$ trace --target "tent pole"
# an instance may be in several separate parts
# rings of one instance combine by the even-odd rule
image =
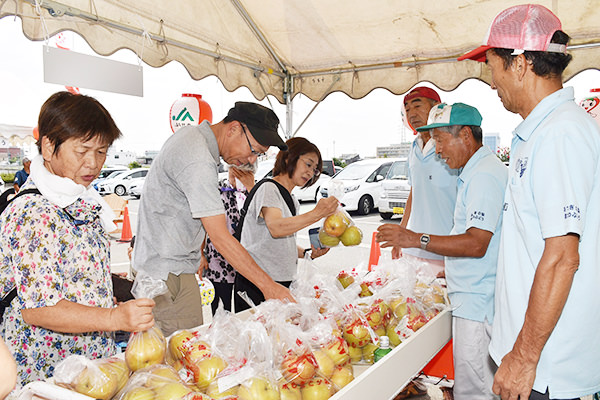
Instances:
[[[286,126],[285,135],[286,139],[293,137],[292,131],[293,127],[293,99],[292,99],[294,91],[293,84],[293,77],[288,74],[284,80],[284,91],[283,96],[285,100],[286,106]]]

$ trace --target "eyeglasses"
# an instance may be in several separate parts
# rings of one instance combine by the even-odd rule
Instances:
[[[263,152],[259,152],[254,149],[250,142],[245,128],[243,124],[240,124],[240,127],[241,126],[248,143],[252,155],[260,156],[266,154]]]
[[[304,163],[308,169],[312,169],[313,171],[314,176],[317,177],[319,176],[321,172],[317,167],[313,167],[313,164],[311,160],[307,161],[304,159],[300,158]]]

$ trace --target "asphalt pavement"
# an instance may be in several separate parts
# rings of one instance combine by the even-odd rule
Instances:
[[[360,245],[348,247],[340,245],[331,249],[329,253],[319,258],[314,261],[317,266],[337,271],[356,267],[361,263],[367,264],[369,259],[372,235],[381,224],[386,223],[397,224],[401,221],[399,217],[384,221],[377,212],[366,215],[359,215],[351,212],[351,217],[363,233],[363,240]],[[111,236],[111,272],[129,272],[129,261],[127,253],[128,243],[122,243],[118,241],[121,237],[119,233]],[[138,209],[140,201],[132,197],[125,196],[128,200],[128,211],[132,233],[136,235]],[[321,221],[297,232],[297,241],[299,245],[306,248],[310,247],[308,229],[315,227],[320,227]],[[317,203],[301,203],[300,213],[305,213],[313,209]],[[382,248],[382,257],[391,257],[391,250]]]

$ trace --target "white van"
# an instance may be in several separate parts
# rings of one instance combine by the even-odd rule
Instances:
[[[380,216],[386,220],[390,219],[395,215],[403,215],[411,187],[408,181],[408,161],[405,159],[394,162],[389,170],[385,180],[381,183],[383,189],[379,198],[378,205]]]

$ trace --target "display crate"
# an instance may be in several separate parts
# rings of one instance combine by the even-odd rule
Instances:
[[[391,399],[400,392],[445,345],[451,338],[451,325],[452,315],[450,310],[446,309],[440,313],[374,365],[354,365],[355,379],[332,397],[331,400],[362,400],[366,398]]]

